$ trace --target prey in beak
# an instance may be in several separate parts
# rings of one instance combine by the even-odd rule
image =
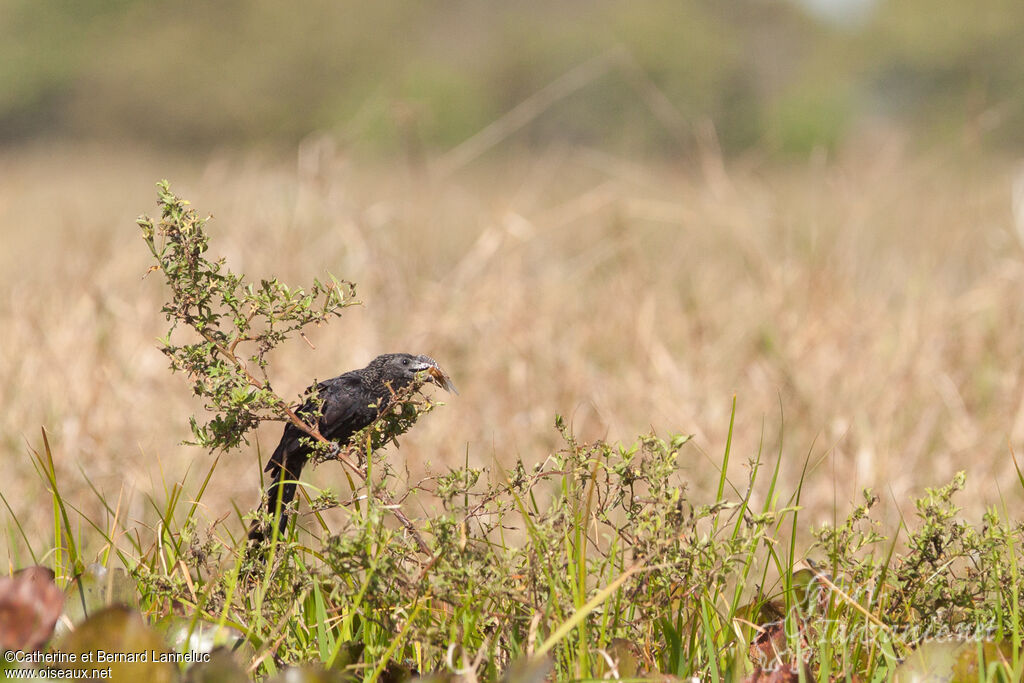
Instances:
[[[449,375],[440,368],[436,361],[427,356],[422,355],[417,357],[418,361],[423,364],[423,368],[417,368],[425,373],[426,380],[437,385],[446,391],[453,394],[458,395],[458,392]]]

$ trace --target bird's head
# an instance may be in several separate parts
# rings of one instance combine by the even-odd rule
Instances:
[[[381,376],[384,382],[390,382],[392,388],[396,389],[407,386],[418,380],[431,382],[451,393],[458,393],[449,376],[439,366],[436,361],[426,355],[415,355],[404,353],[388,354],[380,356],[373,361],[371,365],[377,365]]]

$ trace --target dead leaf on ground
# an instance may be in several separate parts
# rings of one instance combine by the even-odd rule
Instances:
[[[0,649],[12,651],[35,651],[44,645],[50,638],[63,608],[64,600],[63,592],[55,585],[53,572],[43,567],[35,566],[17,572],[13,577],[0,577]]]

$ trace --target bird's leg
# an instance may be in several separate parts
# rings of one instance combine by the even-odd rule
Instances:
[[[329,447],[326,452],[326,459],[334,459],[340,461],[343,465],[347,465],[354,471],[361,476],[365,478],[365,462],[361,450],[355,449],[346,449],[339,443],[335,441],[331,441]],[[353,450],[356,450],[358,454],[355,466],[345,455]]]
[[[335,441],[331,441],[328,449],[327,454],[330,459],[340,459],[341,447],[339,443]]]

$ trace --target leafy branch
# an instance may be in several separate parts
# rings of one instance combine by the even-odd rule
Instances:
[[[214,450],[228,450],[245,441],[245,435],[263,420],[287,420],[316,438],[316,429],[299,418],[273,389],[266,373],[268,352],[310,324],[319,325],[341,314],[345,307],[357,304],[354,285],[331,276],[327,284],[315,279],[310,289],[290,288],[276,279],[262,280],[257,287],[226,267],[223,258],[211,262],[204,256],[210,245],[205,227],[210,217],[201,217],[187,202],[171,193],[166,180],[157,184],[161,219],[158,223],[146,215],[137,219],[144,239],[157,263],[147,272],[162,271],[172,295],[161,309],[171,326],[160,341],[173,371],[185,373],[191,381],[194,394],[206,400],[205,408],[213,415],[205,424],[191,419],[194,443]],[[192,329],[196,335],[189,343],[174,343],[175,333],[181,325]]]
[[[209,417],[204,422],[190,417],[193,444],[224,452],[248,442],[245,435],[265,420],[290,422],[320,445],[319,451],[337,458],[363,481],[368,479],[362,456],[354,463],[351,448],[344,450],[324,437],[317,427],[319,413],[298,412],[275,392],[267,375],[267,353],[311,324],[318,326],[341,314],[345,308],[356,304],[354,284],[329,276],[327,283],[315,279],[310,289],[291,288],[276,279],[261,280],[258,286],[226,267],[224,259],[210,260],[204,256],[210,247],[206,225],[210,217],[201,217],[186,201],[173,194],[166,180],[157,183],[160,220],[141,215],[137,222],[156,263],[146,273],[161,271],[170,289],[170,298],[161,309],[170,325],[166,335],[159,341],[173,371],[187,374],[194,394],[202,398]],[[357,448],[366,442],[368,453],[404,432],[415,419],[421,406],[407,405],[412,392],[367,430],[374,438],[353,441]],[[426,553],[429,547],[403,512],[395,506],[392,512]],[[192,330],[191,339],[178,342],[182,329]],[[386,491],[375,493],[386,506],[391,503]]]

